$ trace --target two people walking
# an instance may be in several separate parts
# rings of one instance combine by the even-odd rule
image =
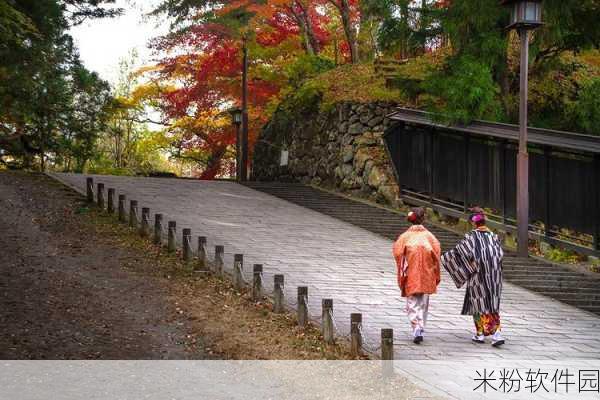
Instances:
[[[473,315],[475,330],[472,340],[477,343],[485,343],[485,336],[491,336],[493,346],[499,346],[505,343],[500,333],[500,318],[499,311],[502,286],[502,267],[503,251],[498,238],[487,226],[484,212],[479,208],[474,208],[470,217],[473,230],[465,235],[455,248],[447,252],[442,257],[440,243],[431,232],[424,227],[425,212],[421,207],[412,209],[406,218],[412,225],[398,238],[393,247],[393,253],[397,264],[398,282],[402,296],[407,298],[406,309],[413,333],[413,341],[418,344],[423,341],[429,305],[429,296],[436,293],[440,280],[440,266],[445,267],[458,289],[466,284],[466,291],[462,311],[462,315]]]

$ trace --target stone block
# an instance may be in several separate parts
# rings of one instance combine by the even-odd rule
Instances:
[[[344,178],[347,177],[351,176],[353,169],[352,165],[348,164],[344,164],[341,169],[342,171],[342,175]]]
[[[365,167],[366,162],[372,158],[366,148],[359,148],[356,153],[354,157],[354,165],[355,169],[358,174],[362,174],[363,171]]]
[[[342,155],[342,159],[344,163],[348,163],[352,161],[354,157],[354,151],[352,146],[346,146],[343,148]]]
[[[338,132],[341,133],[346,133],[348,131],[349,123],[347,122],[343,122],[338,125]]]
[[[360,117],[359,119],[360,121],[363,125],[367,125],[370,120],[372,116],[368,113],[363,113]]]
[[[377,139],[373,133],[371,132],[367,132],[360,136],[355,139],[354,141],[357,146],[373,146],[377,144]]]
[[[381,124],[383,121],[383,117],[379,116],[375,116],[368,121],[367,125],[372,128],[377,126]]]
[[[373,166],[369,174],[368,182],[371,187],[375,188],[379,188],[381,185],[386,183],[388,179],[384,169],[380,166]]]
[[[399,199],[398,193],[399,193],[397,185],[381,185],[378,189],[378,194],[382,196],[386,203],[393,206],[396,206]]]
[[[364,132],[365,128],[364,127],[361,123],[358,122],[351,125],[350,125],[348,129],[348,133],[352,135],[358,135]]]
[[[374,165],[374,161],[373,160],[369,160],[365,163],[365,167],[363,172],[363,176],[367,182],[372,169]]]

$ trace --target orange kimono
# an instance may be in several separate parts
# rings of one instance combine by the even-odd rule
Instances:
[[[407,297],[419,294],[434,294],[440,281],[440,267],[441,247],[439,242],[431,232],[421,225],[413,225],[397,239],[393,246],[393,254],[396,261],[398,274],[398,283],[403,297]]]

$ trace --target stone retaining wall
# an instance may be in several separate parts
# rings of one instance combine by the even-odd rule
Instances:
[[[252,171],[253,179],[265,181],[297,181],[333,189],[395,207],[400,206],[399,190],[383,139],[383,133],[390,123],[386,116],[394,110],[394,104],[384,103],[338,103],[331,111],[325,112],[315,110],[292,116],[277,111],[270,123],[264,127],[255,149]],[[282,150],[289,150],[288,166],[280,166]]]

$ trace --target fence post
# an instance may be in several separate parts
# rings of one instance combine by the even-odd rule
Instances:
[[[120,194],[118,198],[118,213],[119,221],[125,224],[126,220],[125,206],[126,200],[126,196],[121,194]]]
[[[362,337],[361,333],[362,317],[362,313],[351,313],[350,317],[351,321],[350,334],[351,332],[351,355],[354,357],[362,355]]]
[[[258,301],[262,300],[263,296],[263,264],[254,264],[253,269],[253,286],[252,297],[254,301]]]
[[[97,186],[97,204],[100,209],[103,210],[105,205],[104,192],[104,184],[102,183],[98,183]]]
[[[304,327],[308,324],[308,287],[302,286],[297,288],[297,304],[298,302],[297,311],[297,315],[298,325]]]
[[[280,274],[276,274],[274,277],[274,304],[273,311],[276,313],[284,313],[284,275]]]
[[[224,246],[222,245],[216,245],[215,248],[215,260],[214,264],[215,272],[218,276],[222,277],[224,274]]]
[[[143,207],[142,210],[141,222],[140,235],[143,237],[149,237],[150,235],[150,209],[146,207]]]
[[[192,253],[191,240],[191,229],[187,228],[185,228],[182,232],[182,238],[183,258],[185,263],[188,264],[192,261],[193,251]]]
[[[162,242],[162,227],[163,215],[161,214],[155,214],[154,233],[154,244],[160,245]]]
[[[87,194],[86,198],[88,203],[92,203],[94,202],[93,183],[93,178],[89,177],[86,180],[86,194]]]
[[[243,274],[243,254],[234,254],[233,277],[233,282],[235,290],[240,290],[244,287]]]
[[[176,221],[169,221],[168,224],[168,239],[167,248],[168,252],[172,253],[176,251]]]
[[[130,204],[129,223],[130,227],[137,229],[138,227],[138,220],[137,216],[138,212],[138,202],[135,200],[130,200]]]
[[[323,337],[325,342],[329,344],[334,344],[334,332],[333,309],[333,299],[322,299],[322,325],[321,329]]]
[[[207,270],[208,268],[207,245],[207,238],[204,236],[199,236],[198,239],[198,269],[201,270]]]
[[[108,191],[108,195],[107,212],[110,214],[114,214],[115,208],[114,199],[115,193],[115,189],[113,188],[109,188]]]
[[[383,371],[383,377],[391,377],[393,374],[393,361],[394,357],[393,344],[393,329],[386,328],[388,329],[381,329],[381,355]]]

